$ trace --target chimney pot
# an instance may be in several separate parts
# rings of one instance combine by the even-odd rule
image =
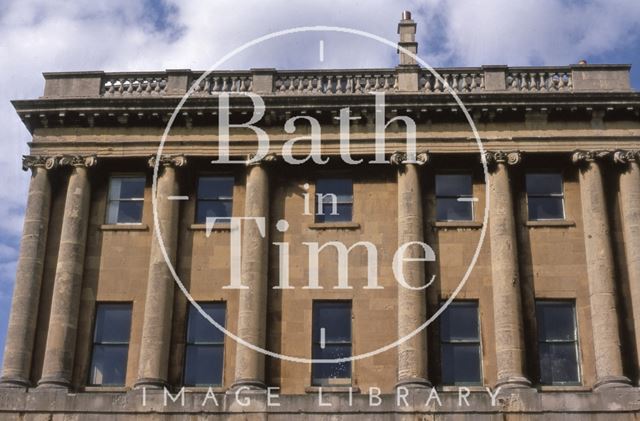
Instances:
[[[403,11],[402,14],[402,20],[411,20],[411,12],[409,11]]]

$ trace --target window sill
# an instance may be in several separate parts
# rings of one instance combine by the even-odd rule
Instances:
[[[229,223],[215,223],[211,229],[213,231],[230,231],[231,229],[231,224]],[[192,231],[205,231],[207,227],[206,224],[191,224],[189,228]]]
[[[214,393],[225,393],[226,389],[224,387],[220,386],[184,386],[184,388],[185,392],[190,393],[208,393],[210,390]]]
[[[100,230],[105,231],[148,231],[149,228],[147,224],[104,224],[100,226]]]
[[[360,228],[360,224],[353,222],[323,222],[319,223],[314,223],[309,225],[309,229],[316,230],[336,229],[355,230]]]
[[[319,393],[321,389],[322,393],[349,393],[351,390],[351,393],[360,393],[360,388],[356,386],[350,385],[333,385],[331,386],[309,386],[305,388],[305,393]]]
[[[85,386],[83,389],[84,392],[93,393],[93,392],[112,393],[123,393],[132,390],[128,387],[124,386]]]
[[[458,385],[460,386],[451,385],[436,387],[437,390],[444,392],[453,392],[458,393],[461,388],[465,388],[469,390],[471,392],[482,392],[486,393],[486,387],[481,385],[476,384],[474,385]]]
[[[581,385],[565,385],[567,386],[559,385],[541,385],[538,389],[542,392],[588,392],[592,391],[592,388],[587,386]]]
[[[475,221],[437,221],[432,224],[434,228],[439,229],[478,229],[482,228],[482,223]]]
[[[534,220],[530,221],[526,221],[524,224],[528,227],[575,227],[576,225],[575,221],[569,220]]]

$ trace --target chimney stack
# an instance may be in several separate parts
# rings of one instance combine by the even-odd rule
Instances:
[[[411,18],[411,12],[405,10],[402,14],[402,18],[398,25],[399,42],[398,43],[399,65],[396,70],[398,77],[398,91],[417,91],[419,84],[419,76],[420,68],[417,64],[416,60],[405,52],[400,50],[400,47],[416,55],[418,46],[416,40],[416,24]]]
[[[411,18],[411,12],[405,10],[402,14],[402,20],[399,22],[398,27],[399,41],[398,46],[403,48],[417,55],[417,42],[415,41],[416,27],[416,23]],[[411,65],[416,65],[416,61],[410,56],[404,52],[397,49],[400,56],[399,64],[402,66]]]

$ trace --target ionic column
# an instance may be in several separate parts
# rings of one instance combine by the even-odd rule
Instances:
[[[520,152],[487,152],[486,156],[490,171],[490,205],[489,214],[490,218],[489,231],[491,250],[492,286],[497,373],[497,386],[514,388],[531,386],[525,374],[524,334],[516,233],[513,200],[508,166],[517,165],[521,160]]]
[[[245,217],[258,218],[264,218],[261,230],[256,220],[246,220],[242,228],[241,265],[241,279],[243,288],[239,290],[239,306],[237,334],[242,340],[264,349],[266,341],[268,248],[269,204],[269,176],[266,162],[275,159],[271,154],[263,160],[253,164],[248,164],[247,168],[245,202]],[[234,389],[243,386],[255,389],[265,389],[265,359],[263,354],[238,343],[236,350]]]
[[[419,154],[415,162],[408,162],[406,154],[395,152],[391,158],[391,163],[398,165],[397,181],[398,195],[398,245],[402,246],[407,243],[417,242],[424,243],[423,214],[419,167],[428,161],[428,155],[424,153]],[[397,324],[398,338],[403,338],[417,329],[426,322],[426,312],[425,251],[419,244],[413,244],[407,248],[404,257],[402,269],[406,282],[411,288],[398,284],[397,295]],[[419,333],[398,345],[398,367],[396,387],[430,387],[427,366],[427,334],[426,329],[422,329]]]
[[[623,166],[619,179],[620,187],[620,198],[623,234],[625,249],[629,286],[630,290],[635,333],[636,349],[640,350],[640,151],[615,151],[614,156],[614,161]],[[640,368],[640,361],[636,361],[636,365]]]
[[[602,175],[599,160],[608,157],[608,152],[594,151],[576,151],[572,157],[573,162],[579,165],[581,200],[589,290],[592,327],[596,365],[596,383],[593,388],[624,386],[630,385],[630,380],[624,376],[622,360],[616,300],[616,293],[614,263],[610,240],[610,233]]]
[[[53,291],[51,309],[42,374],[38,383],[39,387],[55,387],[68,388],[71,383],[76,341],[85,252],[86,240],[89,219],[90,197],[89,167],[95,165],[96,161],[95,157],[68,156],[60,159],[60,165],[69,165],[73,167],[68,183],[60,241]]]
[[[3,374],[0,380],[0,386],[9,386],[26,387],[30,386],[30,373],[44,262],[51,201],[51,186],[48,176],[48,171],[55,166],[56,159],[26,155],[23,159],[23,169],[32,171],[17,270],[4,353]]]
[[[164,388],[167,383],[175,282],[160,243],[161,240],[171,265],[175,268],[177,250],[178,232],[179,202],[174,200],[168,200],[169,196],[179,195],[179,187],[176,175],[176,167],[186,166],[186,158],[182,156],[162,156],[158,165],[158,176],[156,181],[155,210],[160,234],[156,229],[154,224],[149,264],[140,350],[138,366],[138,376],[135,384],[135,388]],[[149,159],[149,166],[156,167],[156,155]]]

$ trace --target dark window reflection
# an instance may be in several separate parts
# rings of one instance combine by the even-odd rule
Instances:
[[[350,357],[352,353],[351,306],[351,301],[314,301],[313,306],[313,330],[312,335],[313,347],[312,351],[313,359],[333,359]],[[330,385],[342,385],[351,383],[351,361],[336,363],[314,363],[312,369],[313,385],[323,386]]]
[[[353,209],[353,182],[351,179],[337,178],[330,178],[326,179],[318,179],[316,182],[316,209],[315,222],[328,222],[351,221]]]
[[[124,386],[126,378],[127,361],[131,321],[131,303],[98,303],[96,309],[96,315],[91,363],[89,374],[89,384],[93,385],[116,386]]]
[[[477,385],[482,384],[481,355],[479,329],[478,306],[477,302],[469,301],[453,301],[441,315],[440,320],[442,383],[446,385]]]
[[[540,377],[540,384],[579,384],[580,378],[578,359],[578,348],[575,315],[575,303],[567,301],[541,301],[536,302],[536,314],[537,318]]]
[[[564,206],[563,183],[562,175],[558,173],[531,173],[526,175],[526,186],[528,209],[529,220],[543,220],[564,219]]]
[[[234,177],[220,177],[204,176],[199,178],[197,189],[197,199],[195,223],[202,224],[206,223],[206,218],[228,218],[232,216],[233,191],[234,181]]]
[[[472,176],[469,174],[439,174],[435,176],[436,192],[436,218],[440,221],[468,221],[473,220],[473,207]]]
[[[201,314],[194,306],[190,305],[189,309],[187,331],[184,368],[184,386],[218,386],[222,384],[224,353],[224,333]],[[225,319],[226,307],[224,302],[214,302],[210,303],[199,303],[203,311],[220,326],[225,327]]]

